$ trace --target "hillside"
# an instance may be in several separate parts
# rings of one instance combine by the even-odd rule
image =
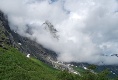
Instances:
[[[83,69],[88,66],[85,65],[87,64],[80,63],[75,64],[60,62],[56,59],[57,55],[56,53],[43,47],[43,46],[33,41],[26,37],[21,36],[17,33],[16,32],[11,30],[8,23],[7,16],[5,16],[1,11],[0,14],[0,80],[118,80],[116,79],[109,79],[109,71],[108,71],[104,69],[109,68],[110,71],[112,71],[113,77],[116,77],[118,73],[117,70],[118,67],[113,65],[109,66],[111,67],[105,65],[103,66],[97,66],[99,70],[98,69],[98,73],[96,73],[90,69]],[[32,56],[29,58],[27,58],[26,55],[29,54]],[[47,24],[48,23],[45,24],[48,28]],[[52,35],[55,36],[55,35],[56,34]],[[78,74],[75,73],[78,72]],[[55,29],[54,32],[55,34]],[[46,29],[48,29],[47,27]],[[62,71],[63,70],[65,71]]]
[[[69,73],[66,71],[60,71],[51,67],[48,65],[32,57],[28,58],[27,59],[26,55],[23,54],[16,49],[14,48],[9,47],[9,48],[10,49],[6,50],[2,48],[0,48],[0,80],[77,80],[81,77],[78,75],[74,75],[76,74]]]
[[[40,61],[33,58],[26,58],[25,55],[21,54],[20,52],[15,49],[5,50],[1,48],[0,49],[0,80],[56,80],[57,75],[59,72],[59,71],[52,68],[45,64]]]
[[[20,35],[13,30],[10,29],[9,23],[7,17],[4,13],[0,11],[0,46],[5,48],[5,44],[11,45],[12,46],[16,48],[20,51],[25,54],[29,54],[38,59],[39,59],[44,62],[50,65],[52,65],[50,59],[49,61],[49,57],[51,60],[56,60],[56,55],[57,57],[56,53],[55,53],[52,51],[45,48],[41,45],[36,42],[34,41],[36,40],[31,40],[27,37],[24,37]]]
[[[61,71],[57,70],[42,62],[36,59],[31,57],[29,58],[25,57],[27,56],[23,54],[16,49],[14,48],[10,48],[10,46],[8,50],[7,50],[0,48],[0,80],[118,80],[116,79],[109,79],[107,75],[109,73],[106,70],[101,72],[97,74],[93,73],[88,70],[84,72],[85,73],[81,75],[81,76],[70,73],[69,73],[66,71]]]

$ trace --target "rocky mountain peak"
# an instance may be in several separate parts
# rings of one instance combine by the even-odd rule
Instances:
[[[57,34],[58,31],[56,29],[51,23],[52,22],[47,21],[46,20],[43,24],[45,30],[49,31],[52,36],[57,39],[59,39],[59,36]]]

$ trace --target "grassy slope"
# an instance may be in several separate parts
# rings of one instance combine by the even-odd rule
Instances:
[[[7,51],[1,48],[0,49],[0,80],[57,80],[57,76],[59,72],[59,71],[52,68],[38,60],[37,60],[34,58],[26,58],[25,55],[21,54],[20,52],[15,49],[13,49],[7,50]]]
[[[0,80],[118,80],[118,79],[109,79],[105,76],[103,76],[107,73],[105,72],[100,73],[97,75],[93,74],[89,72],[86,73],[83,69],[77,68],[75,69],[78,70],[80,73],[81,71],[82,76],[75,75],[67,72],[65,71],[62,72],[53,68],[38,60],[34,58],[27,58],[26,55],[22,54],[16,49],[9,47],[11,49],[7,50],[0,48]]]

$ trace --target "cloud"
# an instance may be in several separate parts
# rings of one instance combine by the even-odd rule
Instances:
[[[118,44],[118,35],[117,37],[118,31],[118,26],[117,28],[118,22],[118,1],[114,0],[63,0],[9,0],[0,0],[0,8],[7,16],[8,14],[8,21],[9,19],[11,29],[17,31],[20,35],[29,37],[32,39],[36,39],[37,42],[45,47],[54,51],[58,54],[58,60],[69,62],[73,61],[78,62],[84,62],[97,64],[101,62],[103,62],[106,64],[118,64],[117,59],[118,61],[118,57],[108,56],[108,55],[114,54],[118,54],[118,48],[117,50]],[[59,39],[60,40],[54,40],[56,39],[52,38],[48,31],[45,31],[43,26],[42,25],[46,20],[50,21],[58,31]],[[30,28],[33,35],[29,35],[26,31],[28,29],[27,24]],[[103,55],[107,55],[107,56],[103,56]]]

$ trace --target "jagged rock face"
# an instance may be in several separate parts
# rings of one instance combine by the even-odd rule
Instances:
[[[50,64],[51,64],[50,60],[48,59],[55,60],[56,60],[57,55],[53,51],[43,48],[44,47],[40,45],[36,43],[36,42],[29,39],[25,37],[23,37],[11,30],[8,24],[7,17],[6,18],[2,12],[0,12],[0,45],[1,47],[5,47],[4,44],[5,43],[10,45],[18,49],[22,52],[26,54],[31,54],[31,56],[33,56],[41,60]]]
[[[53,38],[59,39],[59,35],[58,37],[57,32],[58,32],[54,27],[49,21],[45,21],[45,23],[43,23],[44,29],[48,31],[49,33],[50,31],[50,35],[51,34]]]
[[[8,26],[8,22],[4,16],[4,15],[0,10],[0,46],[6,49],[7,49],[7,44],[10,45],[14,45],[14,41],[12,35],[10,33],[11,31],[9,27]]]

